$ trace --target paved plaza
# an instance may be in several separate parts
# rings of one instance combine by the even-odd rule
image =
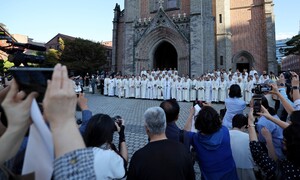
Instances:
[[[147,108],[155,106],[159,106],[162,101],[151,100],[133,99],[128,99],[113,97],[109,97],[97,94],[87,94],[85,95],[88,100],[88,105],[93,114],[99,113],[103,113],[112,116],[120,115],[125,121],[125,130],[126,140],[130,159],[134,152],[144,146],[148,142],[148,138],[145,131],[143,119],[143,114]],[[177,125],[181,128],[183,128],[187,118],[188,118],[189,112],[193,102],[187,103],[189,102],[179,102],[180,108],[180,116],[178,122],[177,120]],[[213,104],[213,106],[219,113],[219,109],[224,108],[224,104]]]
[[[133,153],[148,143],[148,138],[144,129],[143,114],[147,108],[155,106],[159,106],[162,101],[151,100],[133,99],[128,99],[113,97],[109,97],[97,94],[88,94],[88,92],[85,96],[88,100],[88,105],[93,114],[100,113],[104,113],[113,116],[120,115],[125,121],[125,133],[128,150],[129,159],[132,157]],[[177,125],[181,128],[183,128],[187,118],[188,118],[189,112],[193,102],[179,102],[180,108],[180,115]],[[213,107],[219,112],[220,108],[224,108],[224,104],[213,104]],[[197,179],[199,179],[200,175],[199,169],[196,164],[195,168]],[[118,140],[118,135],[116,135],[115,140]],[[80,113],[76,116],[80,118]],[[117,145],[117,141],[114,143]]]

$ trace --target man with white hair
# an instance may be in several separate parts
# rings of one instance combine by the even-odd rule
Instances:
[[[128,172],[127,180],[131,180],[132,179],[137,180],[150,179],[148,180],[165,179],[177,179],[194,180],[195,176],[191,157],[187,149],[183,144],[167,139],[165,134],[166,124],[166,118],[165,113],[163,109],[159,107],[151,107],[144,112],[145,126],[146,132],[150,140],[148,144],[134,153],[131,160]]]

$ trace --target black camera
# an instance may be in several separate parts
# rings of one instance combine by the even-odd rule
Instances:
[[[115,115],[112,119],[113,121],[117,123],[120,128],[122,125],[122,117],[118,115],[116,117]]]
[[[252,90],[252,93],[257,94],[262,94],[270,92],[272,89],[272,87],[267,84],[255,84],[255,86]]]

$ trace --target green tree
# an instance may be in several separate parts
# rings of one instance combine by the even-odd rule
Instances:
[[[61,38],[58,39],[59,43],[59,51],[62,52],[64,50],[65,46],[64,40]]]
[[[45,62],[41,65],[44,67],[54,67],[56,63],[57,64],[59,61],[60,63],[60,59],[61,53],[57,50],[53,49],[49,49],[45,54],[44,57],[45,55]]]
[[[64,51],[62,53],[61,59],[61,63],[67,65],[68,68],[76,71],[85,72],[94,72],[99,69],[99,67],[105,64],[106,62],[105,57],[104,50],[103,46],[99,43],[96,43],[91,41],[78,38],[74,39],[76,40],[67,40],[63,43],[65,43]]]
[[[4,65],[3,70],[4,68],[4,72],[5,72],[10,68],[14,66],[14,63],[11,62],[7,60],[4,60],[4,64],[3,62]]]
[[[300,55],[300,35],[297,35],[295,36],[290,40],[286,42],[286,45],[291,47],[288,48],[285,48],[284,51],[284,53],[286,56],[291,54]]]

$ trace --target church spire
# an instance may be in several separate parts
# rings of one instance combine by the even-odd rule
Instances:
[[[159,9],[163,9],[164,0],[163,2],[163,0],[159,0],[158,2],[159,6]]]

